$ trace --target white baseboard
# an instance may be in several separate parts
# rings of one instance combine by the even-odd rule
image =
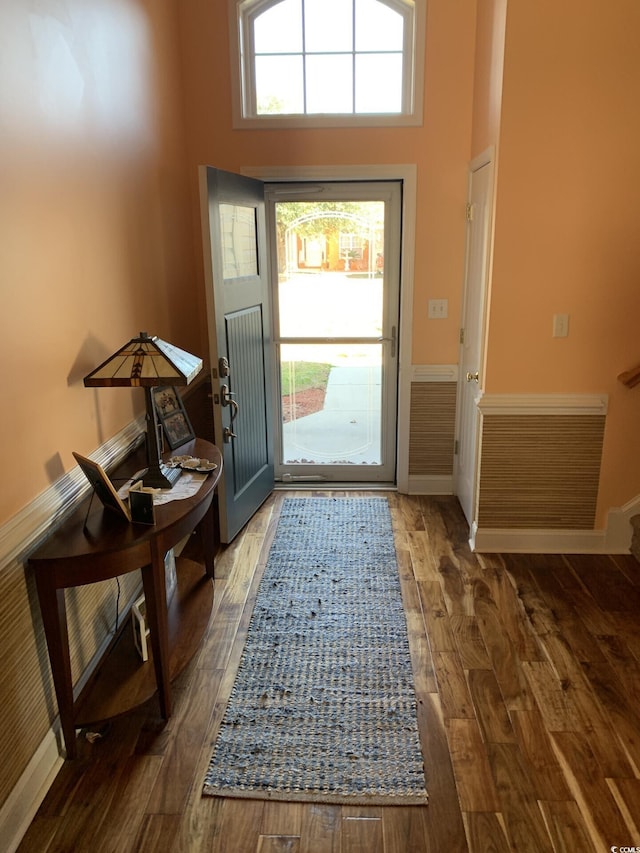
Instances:
[[[15,852],[63,763],[63,759],[60,755],[56,733],[51,729],[36,751],[21,777],[0,810],[0,836],[7,845],[4,849],[9,853]]]
[[[409,476],[406,494],[413,495],[449,495],[453,494],[453,475],[443,475],[441,476]]]
[[[479,553],[509,553],[566,554],[628,553],[629,548],[613,551],[607,549],[605,531],[581,530],[506,529],[477,528],[470,536],[469,543],[472,550]]]
[[[629,554],[633,533],[630,518],[640,513],[640,495],[620,508],[614,508],[609,511],[606,529],[597,530],[493,529],[472,527],[469,542],[472,550],[481,553],[520,553]]]
[[[640,514],[640,494],[620,508],[613,508],[609,510],[606,534],[606,541],[607,553],[629,553],[633,534],[633,529],[631,525],[631,518],[635,515]]]

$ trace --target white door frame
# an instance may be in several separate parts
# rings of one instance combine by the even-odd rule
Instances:
[[[372,181],[393,180],[403,181],[402,213],[400,303],[400,329],[398,353],[398,390],[397,467],[396,473],[397,491],[408,494],[409,478],[409,436],[411,381],[413,288],[415,257],[415,235],[417,180],[417,168],[415,164],[390,165],[314,166],[279,166],[243,167],[240,173],[268,182],[280,182],[368,180]]]

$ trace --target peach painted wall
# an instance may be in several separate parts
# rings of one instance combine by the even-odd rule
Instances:
[[[536,0],[536,4],[509,1],[508,8],[496,207],[495,244],[486,379],[488,393],[607,393],[609,404],[598,507],[599,525],[604,525],[607,508],[621,506],[640,494],[640,456],[636,439],[640,425],[640,392],[624,388],[615,377],[640,362],[638,319],[640,315],[640,248],[637,195],[640,184],[640,49],[640,4],[635,0],[618,0],[605,4],[592,0]],[[552,338],[552,318],[555,313],[570,314],[569,337]]]
[[[491,146],[497,146],[499,138],[502,91],[507,0],[477,0],[477,18],[475,56],[473,113],[473,123],[471,152],[472,158],[478,156]]]
[[[199,345],[193,274],[193,249],[184,158],[174,0],[14,0],[0,4],[0,279],[4,297],[0,355],[3,377],[4,415],[0,423],[4,486],[0,493],[0,522],[9,518],[73,465],[72,449],[89,454],[131,420],[143,407],[143,393],[114,389],[99,391],[83,388],[82,377],[120,345],[144,329],[186,348]]]
[[[233,130],[231,115],[229,33],[226,3],[195,0],[180,6],[185,82],[185,97],[194,216],[199,217],[197,166],[204,163],[235,172],[245,167],[283,165],[418,164],[417,234],[420,251],[416,252],[413,339],[413,363],[451,363],[457,361],[465,235],[464,211],[470,150],[475,28],[475,0],[431,0],[428,4],[424,109],[424,126],[415,128],[291,130]],[[449,298],[449,320],[427,320],[428,298]]]

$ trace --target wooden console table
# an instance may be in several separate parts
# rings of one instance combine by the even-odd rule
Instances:
[[[95,501],[85,526],[86,502],[28,560],[34,571],[67,756],[70,760],[77,756],[76,728],[105,721],[140,705],[157,692],[162,716],[166,720],[171,714],[171,681],[186,665],[196,650],[207,627],[213,602],[214,555],[216,541],[213,496],[222,471],[222,456],[215,446],[201,439],[197,439],[172,452],[209,459],[218,465],[193,497],[155,506],[156,525],[130,524]],[[151,646],[150,660],[143,663],[133,648],[133,642],[120,642],[126,631],[122,631],[78,700],[74,702],[64,589],[106,580],[141,568]],[[177,559],[177,589],[167,607],[164,554],[197,529],[201,537],[205,566],[183,557]]]

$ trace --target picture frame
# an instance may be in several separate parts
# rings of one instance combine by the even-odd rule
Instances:
[[[153,493],[144,491],[143,482],[140,480],[131,486],[128,493],[130,514],[132,522],[150,525],[155,525],[155,515]]]
[[[107,509],[114,512],[127,521],[131,522],[131,514],[129,508],[118,494],[105,471],[100,464],[72,450],[74,458],[93,488],[95,493]]]
[[[195,435],[180,396],[174,386],[160,386],[152,389],[152,396],[158,420],[169,448],[173,450],[188,441],[195,439]]]

